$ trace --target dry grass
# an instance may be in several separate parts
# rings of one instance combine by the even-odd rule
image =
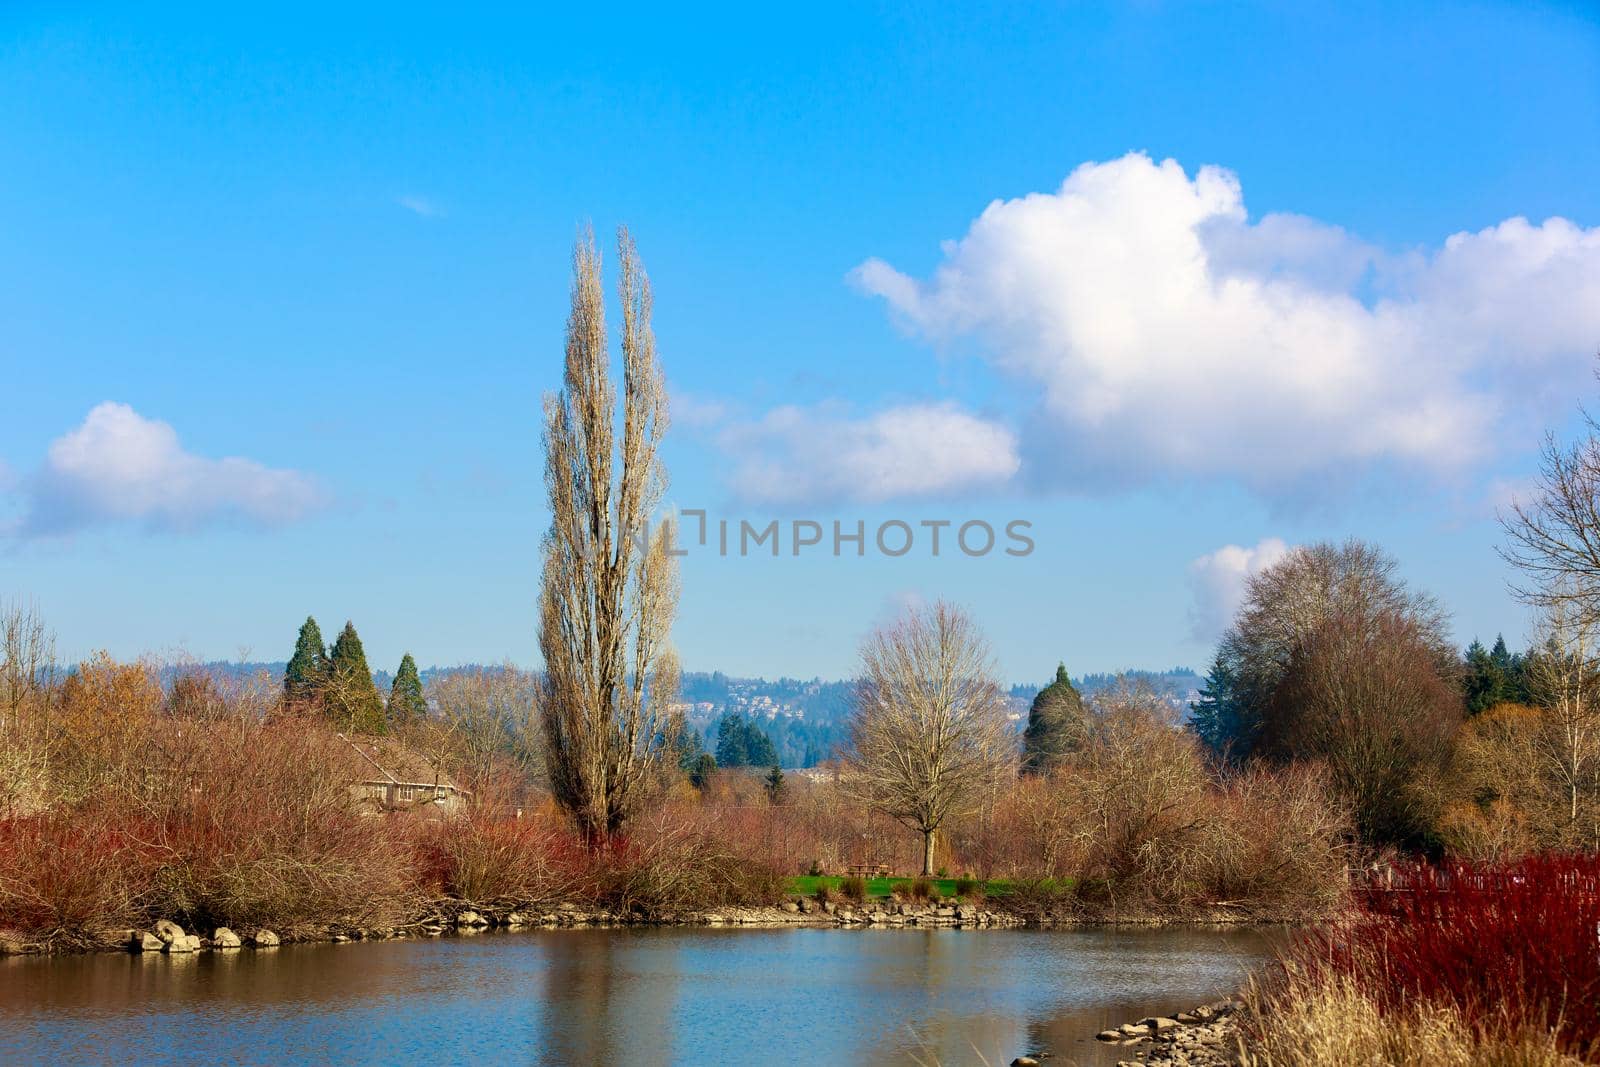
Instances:
[[[1348,977],[1314,978],[1304,972],[1290,972],[1285,982],[1268,991],[1258,985],[1247,992],[1246,1067],[1348,1067],[1352,1065],[1383,1065],[1387,1067],[1576,1067],[1585,1061],[1562,1053],[1551,1033],[1528,1028],[1506,1035],[1491,1035],[1469,1025],[1457,1010],[1423,1003],[1396,1014],[1387,1014]]]

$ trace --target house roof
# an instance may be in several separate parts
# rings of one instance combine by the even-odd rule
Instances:
[[[372,782],[414,786],[444,786],[461,793],[465,792],[436,761],[432,760],[394,739],[383,736],[339,733],[355,755],[351,761],[350,773],[355,780],[365,783]]]

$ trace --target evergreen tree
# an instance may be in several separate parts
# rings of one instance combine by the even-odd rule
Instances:
[[[383,733],[385,729],[383,705],[369,669],[361,642],[352,623],[348,622],[334,643],[330,656],[330,678],[325,701],[325,711],[339,728],[357,733]]]
[[[1466,709],[1469,715],[1476,715],[1504,701],[1508,688],[1505,672],[1500,662],[1475,639],[1466,650],[1462,683]],[[1504,649],[1503,640],[1497,643],[1497,649]]]
[[[300,629],[294,652],[287,665],[284,678],[284,694],[286,703],[299,706],[315,705],[321,702],[330,677],[330,663],[319,627],[314,618],[309,616]]]
[[[1063,663],[1059,665],[1054,680],[1037,694],[1031,706],[1023,740],[1022,770],[1024,774],[1045,774],[1082,743],[1086,730],[1085,714],[1081,696],[1072,683]]]
[[[1219,651],[1200,691],[1199,699],[1191,705],[1191,717],[1190,728],[1202,742],[1216,754],[1228,753],[1238,759],[1245,754],[1239,746],[1248,743],[1248,739],[1242,736],[1234,673],[1227,658]]]
[[[772,764],[764,783],[769,801],[775,805],[783,803],[786,792],[786,785],[782,768],[777,764]]]
[[[741,767],[746,765],[748,761],[742,717],[732,713],[726,713],[719,721],[717,731],[716,761],[719,767]]]
[[[1526,656],[1520,653],[1512,654],[1507,647],[1503,635],[1497,635],[1496,643],[1490,653],[1490,658],[1501,671],[1505,679],[1503,699],[1507,701],[1526,704],[1531,702],[1527,683]]]
[[[420,676],[412,654],[405,652],[393,680],[386,710],[387,720],[393,724],[403,724],[423,719],[427,714],[427,705]]]
[[[747,765],[752,767],[777,766],[780,762],[777,752],[769,736],[751,721],[746,720],[744,725],[745,733],[745,745]]]
[[[714,756],[709,752],[701,751],[693,763],[688,769],[688,778],[692,786],[703,792],[709,786],[717,768],[717,762]]]

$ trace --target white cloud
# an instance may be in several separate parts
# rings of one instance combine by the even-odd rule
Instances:
[[[1265,538],[1252,548],[1229,544],[1195,560],[1189,565],[1189,580],[1193,596],[1190,618],[1193,636],[1204,644],[1216,641],[1231,623],[1244,600],[1248,579],[1260,573],[1284,557],[1290,548],[1281,538]]]
[[[1191,179],[1177,162],[1133,154],[1108,163],[1081,165],[1057,191],[990,203],[959,241],[945,242],[943,260],[929,280],[916,280],[873,258],[852,272],[858,286],[884,299],[904,326],[938,343],[972,336],[985,358],[1042,395],[1027,436],[1030,479],[1076,483],[1218,476],[1270,491],[1312,484],[1330,472],[1373,463],[1436,476],[1459,472],[1497,451],[1509,425],[1569,404],[1600,341],[1600,232],[1555,217],[1537,226],[1517,217],[1476,233],[1457,233],[1429,252],[1388,257],[1334,226],[1291,214],[1248,219],[1238,178],[1224,168],[1202,167]]]
[[[728,406],[719,399],[676,389],[669,389],[669,410],[672,424],[690,429],[702,429],[714,427],[726,421],[730,414]]]
[[[24,508],[13,529],[24,538],[65,534],[92,525],[128,521],[156,529],[188,530],[219,520],[274,525],[297,520],[325,504],[324,494],[311,477],[292,470],[269,468],[253,460],[233,457],[212,460],[183,450],[175,430],[165,422],[142,417],[128,405],[106,401],[91,410],[81,425],[52,442],[41,469],[19,483]]]
[[[1007,428],[945,403],[897,406],[863,417],[854,417],[836,407],[806,408],[787,406],[773,410],[757,421],[728,427],[721,435],[722,448],[734,459],[733,488],[743,498],[754,501],[797,503],[848,500],[874,501],[997,488],[1009,481],[1021,466],[1016,435]]]
[[[440,216],[442,212],[438,205],[428,198],[418,195],[408,194],[395,197],[395,204],[423,218],[430,218]]]

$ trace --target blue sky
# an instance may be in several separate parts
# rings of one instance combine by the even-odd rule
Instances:
[[[60,632],[62,651],[285,657],[303,616],[358,624],[374,665],[536,658],[533,611],[543,510],[538,405],[558,379],[570,247],[579,224],[631,227],[655,285],[657,341],[674,400],[671,503],[739,521],[986,521],[1031,523],[1031,556],[882,556],[686,557],[676,643],[687,668],[790,676],[847,675],[861,634],[906,603],[943,596],[967,605],[987,629],[1008,678],[1204,661],[1243,575],[1294,543],[1356,535],[1381,543],[1452,611],[1459,636],[1524,638],[1529,620],[1506,593],[1493,508],[1525,485],[1544,428],[1571,431],[1600,343],[1600,17],[1585,5],[1200,5],[1150,2],[941,12],[892,5],[561,14],[287,6],[264,13],[11,3],[0,18],[0,596],[34,599]]]

